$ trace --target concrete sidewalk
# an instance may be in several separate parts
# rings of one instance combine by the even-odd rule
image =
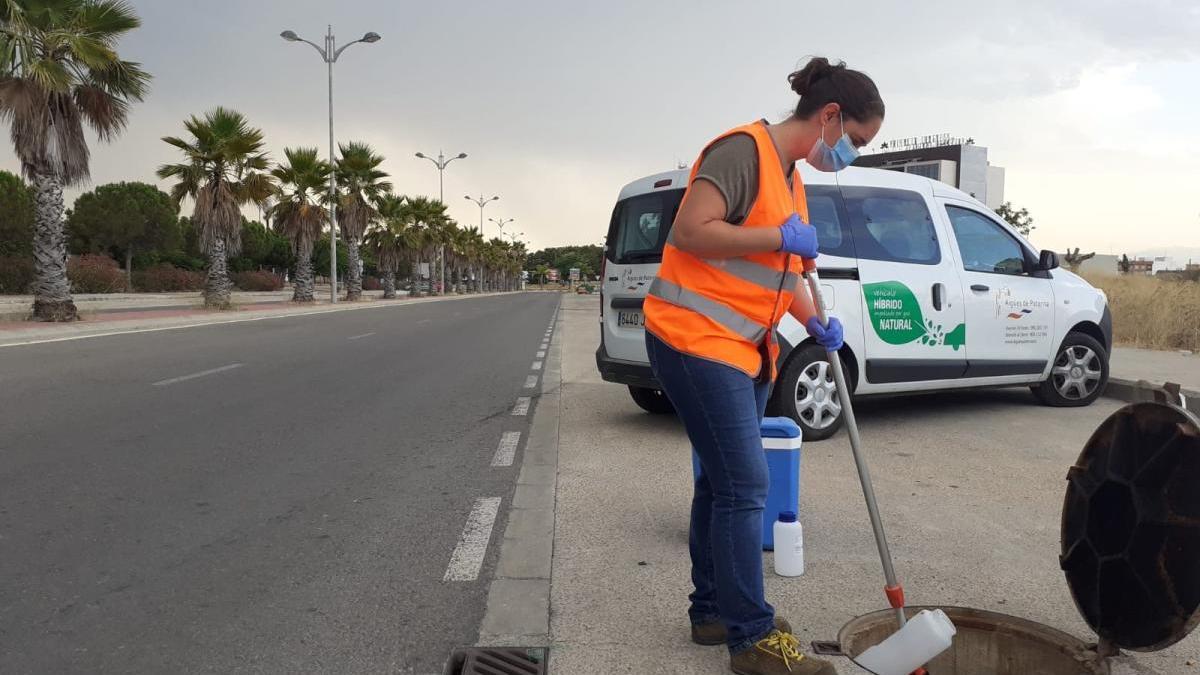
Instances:
[[[85,315],[92,313],[160,309],[202,308],[203,298],[200,291],[181,292],[90,294],[74,294],[73,299],[79,311]],[[293,290],[289,287],[278,291],[255,292],[233,291],[233,304],[240,306],[248,306],[291,302]],[[33,301],[33,295],[0,295],[0,320],[20,320],[29,314]],[[330,288],[326,285],[323,290],[318,286],[315,295],[319,302],[327,302]],[[364,297],[374,299],[382,296],[382,291],[364,291]],[[406,297],[407,290],[398,294]]]
[[[1105,395],[1125,400],[1142,400],[1148,397],[1144,383],[1148,383],[1153,387],[1160,387],[1166,383],[1180,384],[1188,409],[1200,415],[1200,354],[1176,351],[1162,351],[1122,347],[1114,347],[1110,365],[1110,380]]]
[[[1075,610],[1058,563],[1060,514],[1067,470],[1096,426],[1122,403],[1105,398],[1082,410],[1038,406],[1027,389],[1014,389],[865,401],[860,405],[861,429],[898,572],[912,604],[965,605],[1012,614],[1048,624],[1086,640],[1095,639]],[[564,297],[559,319],[563,348],[559,464],[551,590],[551,669],[556,674],[728,673],[728,655],[722,647],[699,647],[689,642],[686,612],[690,589],[687,535],[691,490],[690,447],[674,416],[650,416],[634,406],[624,388],[599,380],[593,357],[598,342],[596,297]],[[793,580],[774,576],[770,553],[764,555],[768,599],[791,621],[805,647],[813,639],[836,639],[839,628],[855,616],[885,607],[883,579],[845,433],[803,449],[802,514],[806,537],[807,573]],[[1143,675],[1194,672],[1188,661],[1200,660],[1200,638],[1193,636],[1163,652],[1122,657],[1114,662],[1114,673]],[[844,658],[834,659],[840,673],[864,673]]]

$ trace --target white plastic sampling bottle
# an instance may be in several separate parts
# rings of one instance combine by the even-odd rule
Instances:
[[[906,622],[905,626],[880,643],[866,650],[854,660],[857,664],[879,675],[908,675],[929,662],[951,646],[956,629],[950,620],[940,608],[932,611],[923,610]]]
[[[789,577],[801,576],[805,571],[804,555],[803,530],[795,512],[781,512],[778,519],[773,525],[774,551],[774,567],[777,575]]]

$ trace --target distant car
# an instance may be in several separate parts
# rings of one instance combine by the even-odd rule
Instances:
[[[836,174],[819,172],[800,164],[811,220],[820,238],[819,274],[827,307],[845,326],[845,347],[840,353],[856,396],[988,386],[1028,385],[1043,403],[1054,406],[1087,406],[1101,394],[1108,379],[1113,323],[1104,293],[1069,271],[1060,269],[1057,254],[1037,251],[1007,223],[972,196],[933,179],[887,170],[852,167]],[[688,170],[677,170],[640,179],[622,189],[610,221],[601,284],[602,341],[595,358],[603,379],[627,385],[636,404],[651,412],[672,412],[650,370],[645,350],[643,301],[661,263],[662,249],[687,184]],[[771,412],[795,418],[809,441],[833,436],[843,421],[826,355],[795,319],[786,313],[777,328],[781,344],[780,373],[770,403]]]

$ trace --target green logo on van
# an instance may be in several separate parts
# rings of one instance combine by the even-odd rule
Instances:
[[[942,326],[924,318],[918,301],[909,288],[899,282],[889,281],[863,285],[870,320],[877,335],[887,344],[902,345],[916,341],[929,346],[949,346],[956,350],[965,345],[965,324],[961,324],[947,332]]]

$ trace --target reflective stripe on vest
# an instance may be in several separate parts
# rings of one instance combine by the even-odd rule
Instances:
[[[755,344],[759,343],[767,334],[767,329],[751,321],[722,303],[710,299],[700,294],[683,288],[660,277],[656,277],[651,285],[648,293],[668,303],[691,310],[719,324],[734,333]]]
[[[799,275],[789,271],[778,271],[754,261],[744,258],[737,257],[723,259],[699,258],[705,263],[748,282],[758,285],[766,289],[777,292],[781,289],[787,290],[794,289],[801,279]],[[668,234],[667,243],[674,245],[673,236],[675,231],[673,228]]]

